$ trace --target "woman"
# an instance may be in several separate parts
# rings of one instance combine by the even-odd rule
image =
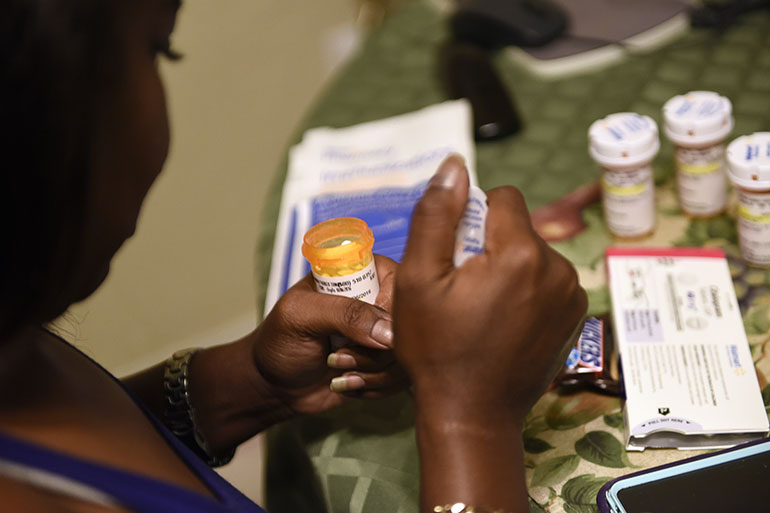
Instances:
[[[169,42],[180,0],[5,0],[0,8],[0,143],[4,197],[0,205],[7,246],[0,257],[0,496],[8,511],[260,511],[215,475],[204,462],[222,463],[237,445],[272,424],[298,414],[325,411],[352,397],[378,396],[411,381],[417,408],[416,423],[422,470],[421,499],[424,509],[459,502],[519,512],[527,508],[520,430],[525,415],[563,361],[564,344],[585,311],[586,298],[570,265],[534,235],[521,194],[509,187],[490,191],[486,251],[455,270],[452,264],[454,232],[467,199],[468,179],[462,159],[451,157],[442,164],[415,211],[406,253],[396,276],[394,263],[381,258],[377,262],[383,289],[376,306],[314,292],[309,278],[292,287],[255,331],[233,343],[180,355],[121,382],[44,328],[70,305],[92,293],[106,277],[112,256],[133,233],[142,200],[163,166],[170,142],[163,90],[157,68],[158,56],[173,56]],[[358,344],[329,357],[328,335],[339,332]]]

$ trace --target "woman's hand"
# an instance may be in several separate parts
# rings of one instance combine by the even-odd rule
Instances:
[[[571,265],[534,233],[522,195],[515,188],[503,187],[488,192],[489,208],[486,224],[485,251],[456,268],[452,265],[456,230],[468,198],[468,178],[462,158],[452,156],[443,163],[414,211],[407,249],[397,276],[394,308],[395,330],[395,353],[413,382],[417,411],[417,433],[421,456],[423,508],[460,501],[512,511],[526,507],[520,432],[525,415],[563,364],[569,348],[567,344],[586,312],[587,298]]]
[[[221,455],[270,426],[299,413],[318,413],[338,405],[351,397],[378,397],[405,387],[409,380],[393,357],[391,308],[396,264],[386,257],[374,256],[381,288],[375,306],[351,299],[316,293],[310,275],[288,290],[256,330],[233,342],[206,348],[195,354],[190,363],[188,389],[197,425],[213,455]],[[165,365],[161,363],[126,379],[125,383],[162,419],[165,413],[166,404],[162,386]],[[330,357],[330,337],[340,333],[352,342]]]
[[[316,293],[311,275],[307,276],[284,294],[254,334],[253,341],[254,360],[258,371],[273,391],[295,413],[317,413],[341,404],[348,397],[376,397],[385,395],[406,386],[407,378],[394,359],[392,352],[392,321],[390,312],[392,304],[393,286],[396,264],[387,258],[375,254],[375,262],[380,283],[380,292],[374,306],[360,301],[338,296]],[[330,353],[330,336],[340,333],[352,342],[334,353]]]
[[[458,268],[453,265],[455,232],[467,201],[468,181],[464,165],[454,157],[444,164],[415,210],[407,249],[396,280],[395,325],[397,356],[412,379],[419,398],[456,404],[466,411],[479,411],[494,405],[522,419],[561,366],[569,348],[565,345],[586,312],[586,296],[570,263],[552,249],[533,231],[522,195],[511,186],[488,191],[489,209],[486,225],[485,251]]]

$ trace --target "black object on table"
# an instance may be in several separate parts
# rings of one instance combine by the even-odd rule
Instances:
[[[561,7],[548,0],[464,0],[459,3],[459,8],[450,20],[452,31],[458,39],[475,43],[488,48],[500,48],[508,46],[542,46],[563,34],[567,26],[567,17]]]
[[[690,12],[691,25],[694,27],[709,27],[723,29],[735,22],[740,15],[756,9],[770,7],[770,1],[766,0],[739,0],[717,1],[712,0],[704,2]]]
[[[439,49],[439,68],[442,81],[450,98],[467,98],[471,104],[474,121],[474,136],[477,141],[498,139],[518,132],[521,128],[521,120],[506,88],[493,66],[488,52],[474,45],[450,40]]]

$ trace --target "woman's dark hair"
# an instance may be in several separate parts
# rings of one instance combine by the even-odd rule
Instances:
[[[0,12],[0,241],[0,341],[24,324],[45,322],[60,314],[72,300],[71,281],[78,255],[89,176],[90,141],[95,129],[99,106],[107,94],[112,73],[111,56],[117,55],[116,6],[121,0],[1,0]]]

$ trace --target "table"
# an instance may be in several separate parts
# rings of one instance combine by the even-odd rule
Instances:
[[[733,137],[770,127],[770,33],[770,12],[751,14],[721,34],[695,30],[668,47],[642,55],[629,55],[623,62],[600,72],[548,81],[532,77],[501,54],[495,63],[514,97],[526,127],[513,138],[478,145],[477,165],[480,184],[485,188],[511,184],[521,189],[531,209],[548,204],[579,186],[596,180],[600,172],[588,156],[586,131],[591,122],[613,112],[634,111],[661,121],[660,108],[670,96],[697,89],[717,91],[733,100],[736,122]],[[268,434],[267,508],[272,513],[322,512],[335,513],[412,513],[418,511],[418,459],[414,440],[413,407],[408,393],[382,400],[352,403],[326,415],[296,419],[271,429]],[[528,484],[533,512],[589,513],[595,510],[595,493],[606,480],[632,471],[689,456],[696,453],[661,450],[627,454],[622,445],[622,419],[619,399],[586,392],[564,396],[550,391],[533,408],[524,430]],[[447,36],[444,18],[423,0],[409,1],[366,41],[362,50],[336,78],[296,134],[297,142],[306,128],[325,125],[339,127],[411,111],[447,99],[436,75],[436,52]],[[709,221],[689,221],[678,210],[673,183],[672,146],[664,140],[654,166],[657,189],[658,227],[645,245],[716,245],[737,256],[736,234],[732,212]],[[731,267],[766,405],[770,403],[770,357],[770,272],[745,267],[737,258],[731,258]],[[610,310],[602,260],[604,248],[612,242],[602,223],[601,209],[595,204],[582,213],[588,229],[570,240],[553,245],[577,266],[583,286],[589,291],[590,311],[597,314]],[[258,293],[263,298],[286,162],[284,161],[266,207],[266,220],[257,251]]]

